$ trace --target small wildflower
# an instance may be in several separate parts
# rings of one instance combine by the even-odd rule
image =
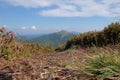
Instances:
[[[5,32],[5,28],[3,26],[0,30],[0,32],[3,32],[1,33]]]

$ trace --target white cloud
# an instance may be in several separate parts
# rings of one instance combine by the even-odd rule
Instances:
[[[31,28],[33,30],[37,30],[37,27],[33,25]]]
[[[35,8],[42,7],[46,7],[51,5],[50,1],[46,0],[4,0],[7,2],[15,6],[22,6],[28,8]]]
[[[26,27],[21,27],[22,30],[26,30],[28,28]]]
[[[19,29],[26,30],[38,30],[38,29],[34,24],[33,26],[29,27],[31,26],[27,27],[26,27],[24,26]]]
[[[39,14],[43,16],[58,17],[89,17],[96,16],[111,17],[120,17],[120,0],[3,0],[3,1],[15,6],[22,6],[26,8],[43,8],[42,10],[40,9]],[[47,9],[43,9],[47,7],[49,9],[45,10]]]

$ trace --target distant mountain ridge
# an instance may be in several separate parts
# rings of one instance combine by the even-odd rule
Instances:
[[[34,35],[30,34],[32,35],[23,35],[23,38],[24,36],[27,40],[31,39],[36,38],[42,35],[41,33],[41,35],[37,34],[32,34]]]
[[[54,48],[58,47],[58,45],[65,43],[67,40],[71,38],[74,34],[66,31],[65,30],[61,30],[61,31],[49,34],[44,35],[31,39],[30,41],[35,43],[39,43],[43,45],[45,45],[49,44],[53,46]]]

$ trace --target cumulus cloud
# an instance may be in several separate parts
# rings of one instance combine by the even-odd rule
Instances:
[[[37,27],[33,25],[31,28],[33,30],[37,30]]]
[[[43,8],[41,9],[40,9],[39,14],[43,16],[58,17],[88,17],[97,16],[112,17],[120,17],[120,0],[3,0],[3,1],[15,6],[21,6],[27,8]],[[47,7],[49,9],[43,9]]]
[[[26,30],[38,30],[38,28],[34,25],[32,26],[26,26],[28,27],[24,26],[19,29]]]
[[[22,30],[26,30],[28,28],[26,27],[21,27]]]

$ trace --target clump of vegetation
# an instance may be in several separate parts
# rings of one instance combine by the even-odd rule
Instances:
[[[97,54],[90,56],[87,62],[86,63],[85,72],[89,73],[91,75],[95,78],[97,78],[97,80],[102,80],[106,78],[110,78],[114,77],[112,78],[119,77],[120,77],[120,53],[115,51],[109,50],[104,50],[106,51],[98,52],[97,50]]]
[[[53,51],[52,48],[44,46],[42,46],[39,44],[30,43],[25,41],[24,42],[20,42],[15,39],[15,34],[11,31],[6,30],[3,26],[1,29],[0,27],[0,56],[9,55],[14,54],[12,55],[17,55],[17,56],[29,54],[34,53],[40,53],[49,52]]]
[[[100,31],[96,31],[88,32],[78,35],[74,35],[71,39],[66,42],[63,47],[58,47],[57,51],[58,50],[64,50],[68,49],[73,46],[87,47],[98,46],[103,46],[116,44],[120,42],[120,23],[118,22],[114,23],[111,24],[107,26],[109,27],[105,27],[104,30]]]
[[[17,42],[14,41],[14,37],[15,37],[14,33],[12,31],[8,31],[3,27],[1,28],[0,29],[0,55],[4,55],[11,54],[16,51],[16,52],[21,50],[21,49]]]

